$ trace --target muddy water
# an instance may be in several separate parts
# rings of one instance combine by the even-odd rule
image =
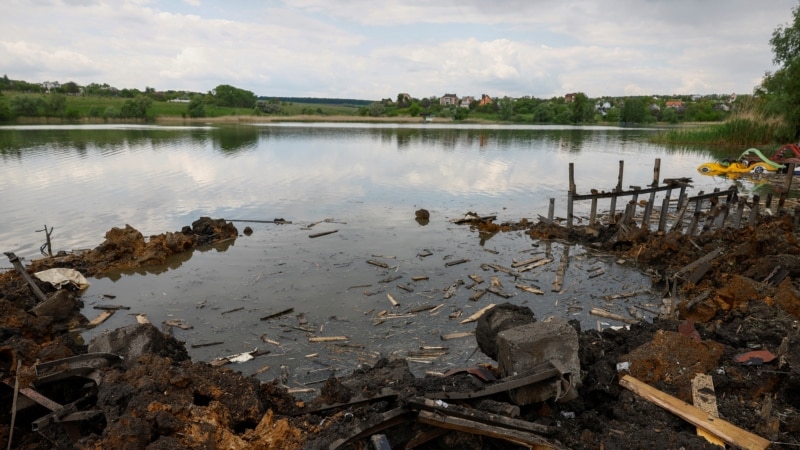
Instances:
[[[0,129],[3,146],[0,187],[3,194],[1,248],[31,259],[38,254],[43,223],[54,227],[55,250],[97,246],[106,230],[128,224],[148,235],[178,229],[202,216],[260,220],[285,219],[292,224],[236,223],[240,231],[249,225],[254,234],[175,258],[165,266],[93,280],[86,294],[85,316],[93,318],[100,303],[126,306],[103,325],[84,334],[86,339],[109,329],[134,323],[140,313],[156,324],[178,319],[190,329],[168,328],[187,345],[194,359],[205,361],[259,349],[270,353],[231,367],[269,380],[288,372],[295,386],[311,385],[333,373],[347,373],[362,363],[371,364],[380,356],[404,357],[423,346],[448,347],[445,356],[410,363],[415,373],[443,370],[483,360],[471,337],[442,341],[443,335],[474,330],[474,323],[459,323],[488,304],[509,301],[530,306],[541,320],[552,315],[580,321],[583,327],[620,325],[588,314],[595,305],[625,316],[632,303],[646,316],[657,309],[659,293],[650,292],[650,278],[609,257],[557,242],[535,241],[518,232],[502,233],[485,239],[467,227],[449,222],[469,211],[498,215],[498,222],[546,214],[549,198],[556,198],[556,216],[564,216],[568,163],[575,162],[578,190],[614,187],[620,159],[625,161],[625,184],[646,185],[651,181],[654,158],[662,158],[662,177],[694,176],[696,166],[710,157],[702,151],[672,151],[645,142],[649,130],[603,128],[535,127],[312,125],[289,124],[277,126],[191,127],[49,127]],[[521,280],[481,269],[481,264],[505,265],[539,256],[553,261],[524,273]],[[494,275],[512,297],[507,300],[489,293],[473,302],[470,274],[482,276],[484,288]],[[414,211],[422,206],[431,212],[431,222],[424,226],[414,221]],[[346,342],[309,343],[309,336],[347,336]],[[728,187],[726,182],[703,177],[695,188]],[[636,293],[623,300],[605,301],[604,295]],[[552,290],[559,266],[564,272],[563,285]],[[291,308],[292,313],[266,321],[260,318]],[[541,289],[541,295],[520,290],[516,283]],[[440,306],[436,311],[409,312],[415,308]],[[452,285],[458,285],[452,297],[445,294]],[[309,235],[336,230],[315,239]]]

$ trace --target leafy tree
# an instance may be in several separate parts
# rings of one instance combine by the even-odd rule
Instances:
[[[47,103],[40,97],[36,97],[25,95],[20,95],[9,98],[9,106],[12,117],[34,117],[44,115],[45,110],[47,109]]]
[[[646,104],[643,98],[639,97],[630,97],[625,100],[621,113],[620,120],[625,123],[643,123],[647,122],[647,116],[648,116]]]
[[[510,121],[514,114],[514,107],[513,100],[506,96],[496,102],[498,109],[498,116],[500,120],[505,121]]]
[[[56,117],[60,117],[65,115],[66,111],[66,97],[62,94],[53,94],[49,96],[49,102],[47,102],[47,115]]]
[[[202,95],[194,95],[191,99],[187,107],[187,115],[192,118],[204,117],[206,116],[205,107],[205,103]]]
[[[593,105],[585,93],[580,92],[575,94],[573,100],[570,104],[571,114],[572,112],[572,124],[584,123],[593,121],[594,111]]]
[[[553,105],[549,102],[543,102],[538,105],[533,111],[533,117],[532,121],[535,123],[548,123],[553,122],[555,117],[555,113]]]
[[[422,108],[418,102],[413,102],[408,108],[408,112],[412,117],[416,117],[419,116],[422,111]]]
[[[255,107],[256,97],[253,92],[241,89],[228,85],[218,85],[210,94],[218,106],[251,108]]]
[[[680,118],[678,112],[675,108],[665,108],[662,113],[662,120],[671,124],[675,124],[678,123]]]
[[[129,118],[146,119],[147,117],[148,110],[152,103],[152,100],[148,97],[140,95],[133,99],[126,100],[121,107],[120,114],[122,117]]]
[[[616,123],[620,122],[621,116],[621,112],[619,108],[610,108],[606,113],[604,120],[607,122]]]
[[[773,73],[767,72],[761,86],[757,92],[765,98],[764,109],[768,114],[784,117],[797,130],[795,138],[800,137],[800,5],[793,9],[793,21],[785,26],[780,26],[775,29],[770,40],[774,55],[773,62],[781,67]]]
[[[71,81],[67,82],[60,86],[60,91],[66,94],[77,94],[80,92],[80,88],[75,82]]]
[[[367,112],[369,116],[373,117],[377,117],[382,116],[385,112],[385,108],[383,104],[379,102],[374,102],[367,107]]]
[[[7,121],[11,120],[12,118],[11,110],[10,110],[9,106],[4,103],[0,103],[0,122]]]
[[[468,118],[470,112],[469,108],[460,107],[456,107],[455,110],[454,114],[453,119],[457,121],[466,120],[464,119]]]

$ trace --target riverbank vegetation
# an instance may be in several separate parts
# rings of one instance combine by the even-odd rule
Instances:
[[[144,91],[128,88],[118,89],[107,84],[92,83],[83,87],[72,81],[35,83],[22,80],[10,80],[7,75],[0,78],[0,122],[25,122],[54,119],[64,122],[186,120],[229,118],[248,120],[312,120],[391,121],[438,121],[581,125],[592,124],[631,125],[677,125],[702,122],[705,126],[673,127],[655,137],[658,142],[677,145],[694,144],[735,148],[783,143],[797,140],[800,124],[800,49],[795,43],[800,41],[800,7],[796,7],[792,24],[777,28],[770,41],[779,70],[768,74],[751,95],[720,94],[714,95],[602,97],[593,99],[581,92],[567,93],[563,96],[544,99],[527,96],[516,98],[483,96],[479,99],[469,96],[458,97],[454,94],[416,98],[405,92],[378,101],[347,99],[258,97],[253,92],[228,85],[220,85],[206,93],[182,91],[159,91],[148,86]]]

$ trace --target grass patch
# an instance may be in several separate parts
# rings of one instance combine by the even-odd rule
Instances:
[[[754,106],[745,108],[731,115],[724,123],[690,128],[675,128],[655,135],[650,139],[656,143],[671,145],[705,145],[723,147],[747,148],[768,145],[772,143],[783,143],[793,141],[795,133],[794,127],[790,126],[783,118],[765,115]]]

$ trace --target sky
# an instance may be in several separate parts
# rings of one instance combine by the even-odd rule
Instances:
[[[290,0],[4,0],[0,6],[0,76],[31,82],[109,83],[112,87],[207,92],[224,83],[266,97],[316,97],[378,100],[406,93],[417,99],[441,95],[550,98],[581,91],[591,98],[607,96],[717,94],[751,94],[766,72],[775,71],[770,39],[776,28],[790,24],[797,0]]]

